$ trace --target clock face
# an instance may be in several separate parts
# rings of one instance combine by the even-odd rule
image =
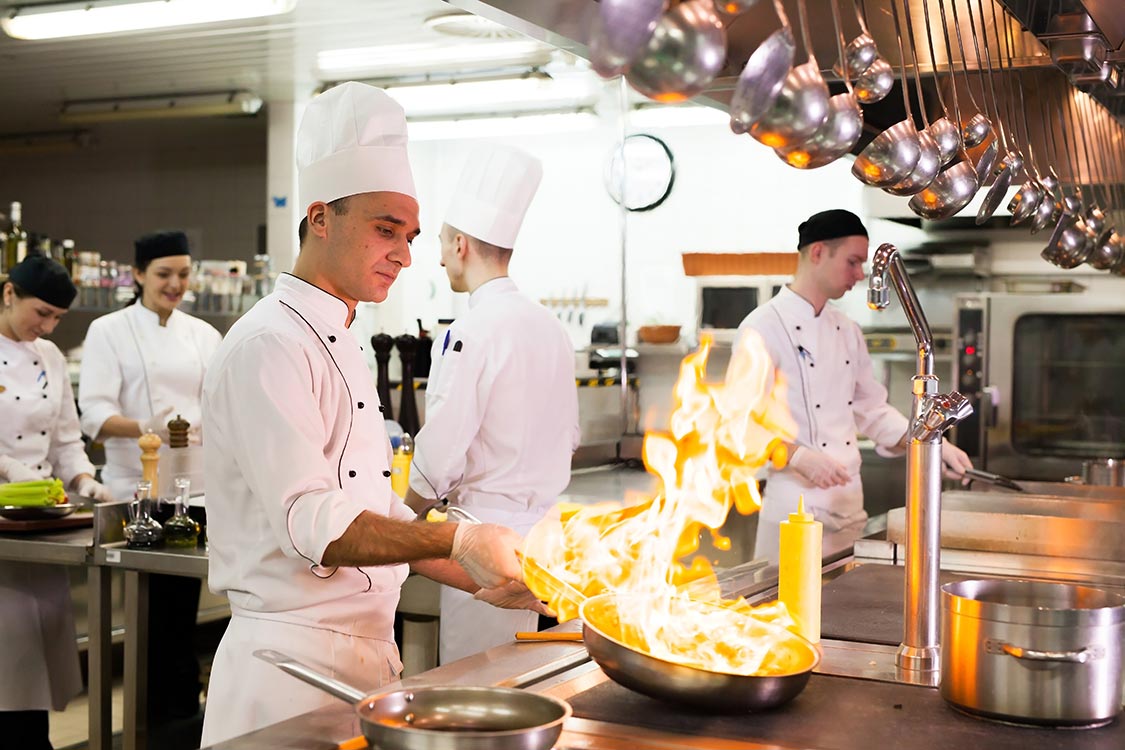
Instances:
[[[605,182],[610,195],[616,203],[623,204],[628,211],[646,211],[654,209],[666,200],[674,184],[675,172],[672,154],[668,146],[659,138],[646,134],[634,134],[627,137],[622,147],[614,149],[605,170]]]

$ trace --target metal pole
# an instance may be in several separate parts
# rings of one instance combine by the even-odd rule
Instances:
[[[621,433],[623,438],[629,432],[628,379],[626,335],[627,329],[627,228],[628,212],[625,193],[627,181],[626,174],[628,168],[625,150],[625,140],[628,134],[629,101],[628,96],[628,86],[624,76],[620,76],[619,81],[620,163],[621,163],[619,188],[621,220],[620,224],[621,268],[620,280],[621,288],[619,339],[620,351],[620,371]]]

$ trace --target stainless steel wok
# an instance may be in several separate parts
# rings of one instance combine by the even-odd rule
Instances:
[[[277,651],[259,650],[253,654],[291,675],[354,705],[364,736],[372,746],[381,750],[547,750],[554,745],[572,712],[569,704],[554,698],[514,688],[458,686],[431,686],[379,691],[369,694],[325,675]]]
[[[808,667],[791,674],[761,676],[721,673],[683,665],[664,660],[630,647],[620,640],[620,625],[616,614],[619,607],[628,605],[629,596],[611,593],[590,597],[582,604],[583,638],[589,654],[608,676],[621,685],[640,693],[681,706],[688,706],[714,713],[736,713],[760,711],[775,708],[791,700],[803,690],[820,657],[816,648],[806,640],[794,634],[792,641],[805,651],[805,658],[800,661]]]

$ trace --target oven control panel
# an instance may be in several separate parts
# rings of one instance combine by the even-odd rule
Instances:
[[[984,320],[985,311],[979,300],[964,300],[964,305],[957,310],[955,363],[956,389],[965,396],[973,406],[973,413],[954,428],[950,438],[974,460],[983,459],[984,433],[986,426],[986,415],[982,412],[989,407],[984,396],[984,388],[986,384],[984,368],[986,348]]]

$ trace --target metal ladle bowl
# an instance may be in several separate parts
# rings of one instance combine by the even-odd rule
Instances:
[[[786,78],[772,106],[763,117],[750,128],[750,135],[760,142],[775,149],[795,146],[810,139],[825,122],[829,114],[829,95],[828,88],[815,62],[811,61],[793,68]]]
[[[954,215],[964,208],[975,196],[979,187],[975,166],[969,159],[963,159],[941,171],[929,186],[912,197],[908,205],[915,214],[927,219],[944,219]]]
[[[667,0],[603,0],[599,4],[598,14],[593,24],[589,43],[592,67],[601,76],[610,78],[621,74],[640,53],[649,41],[667,6]]]
[[[1094,244],[1084,218],[1079,214],[1061,233],[1058,239],[1054,260],[1055,265],[1065,269],[1072,269],[1085,262],[1090,256],[1094,249]]]
[[[1023,167],[1023,160],[1021,155],[1014,151],[1008,151],[1007,155],[994,170],[995,179],[988,191],[979,209],[975,221],[978,225],[982,224],[990,218],[999,206],[1014,178]]]
[[[881,57],[877,57],[868,68],[858,75],[854,85],[854,93],[858,101],[864,104],[871,104],[879,102],[887,96],[893,87],[896,79],[894,71],[888,62]]]
[[[889,187],[882,188],[885,192],[899,196],[915,195],[931,184],[939,172],[942,166],[938,145],[928,131],[924,130],[918,133],[918,139],[920,147],[920,156],[918,162],[907,178]]]
[[[1086,261],[1088,265],[1099,270],[1110,270],[1119,264],[1125,256],[1125,242],[1115,229],[1111,229],[1107,237],[1094,248]]]
[[[869,69],[878,57],[878,51],[874,40],[868,32],[863,32],[846,45],[844,52],[844,60],[847,65],[847,72],[852,76],[857,77]],[[836,73],[842,77],[844,71],[838,62],[833,68]]]
[[[921,157],[921,147],[918,137],[918,132],[911,120],[907,119],[892,126],[878,135],[857,157],[852,166],[852,174],[863,183],[877,187],[889,187],[907,178],[911,173]]]
[[[833,162],[849,152],[858,140],[862,132],[863,122],[863,112],[853,96],[847,92],[831,97],[828,102],[829,113],[824,123],[809,140],[791,147],[775,149],[775,153],[791,166],[801,169],[815,169]]]
[[[1030,177],[1022,184],[1008,204],[1007,209],[1012,214],[1011,225],[1017,225],[1029,219],[1034,215],[1039,204],[1046,196],[1046,192],[1037,181]]]
[[[939,153],[940,162],[942,166],[947,165],[958,153],[962,146],[961,133],[959,128],[949,117],[944,116],[932,122],[927,130],[937,145]]]
[[[745,133],[769,111],[781,90],[792,66],[796,47],[791,29],[786,25],[772,33],[751,55],[739,76],[730,104],[731,126],[736,133]]]
[[[978,112],[963,126],[961,136],[964,144],[966,148],[974,148],[984,142],[991,132],[991,121],[984,115]]]
[[[726,31],[709,0],[689,0],[676,6],[661,18],[640,55],[629,67],[626,77],[630,84],[642,94],[657,101],[671,103],[683,101],[703,91],[721,70],[726,60]]]
[[[1062,210],[1062,203],[1053,199],[1049,193],[1036,207],[1031,229],[1032,234],[1037,233],[1050,224],[1058,222],[1061,216]]]

